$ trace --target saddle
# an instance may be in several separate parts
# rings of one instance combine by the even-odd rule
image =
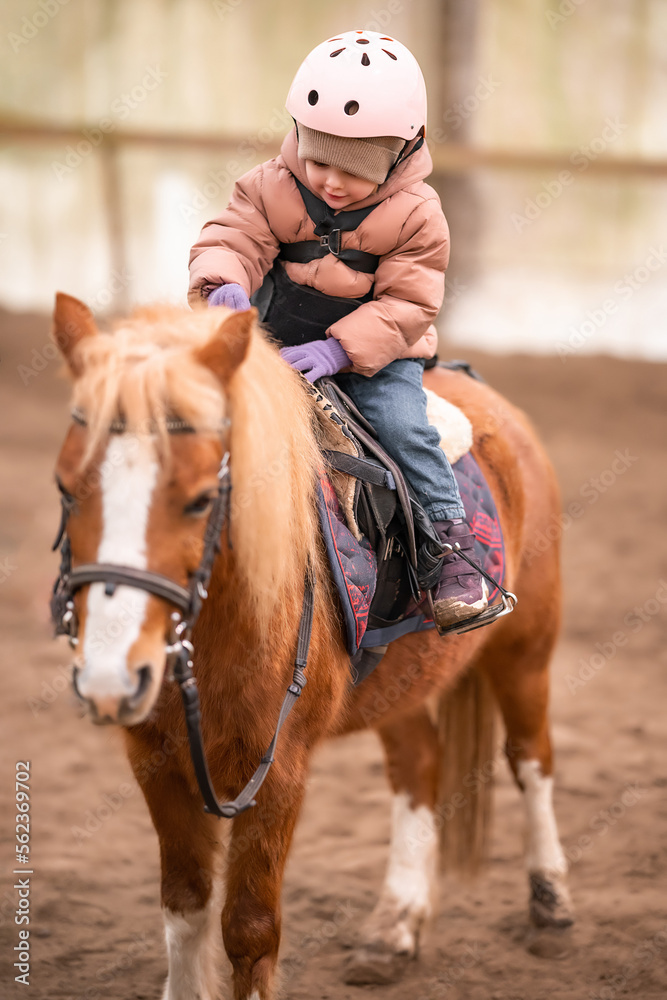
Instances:
[[[320,486],[320,519],[337,589],[345,600],[344,613],[351,600],[352,614],[348,614],[347,633],[354,683],[358,684],[378,665],[390,641],[410,631],[437,627],[433,621],[431,591],[438,583],[444,546],[398,465],[381,446],[372,426],[332,378],[320,378],[315,386],[304,380],[313,401],[317,430],[326,476]],[[504,560],[499,525],[487,513],[486,520],[494,525],[497,534],[487,540],[499,557],[493,567],[497,580],[478,563],[468,559],[490,582],[490,597],[499,593],[502,601],[470,619],[438,630],[441,634],[468,631],[490,623],[513,609],[513,596],[501,588]],[[450,407],[468,427],[459,426],[454,454],[447,453],[452,464],[468,451],[473,437],[467,420],[456,408]],[[480,378],[465,362],[452,361],[443,366]],[[351,574],[346,572],[345,561],[357,563],[357,578],[350,587]],[[341,531],[335,520],[342,521],[351,538],[340,543]],[[479,469],[472,456],[467,456],[480,477]],[[434,400],[446,406],[452,406],[434,395]]]

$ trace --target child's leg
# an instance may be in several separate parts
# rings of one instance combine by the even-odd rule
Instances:
[[[395,360],[370,378],[351,373],[334,376],[336,381],[375,428],[381,445],[400,466],[405,476],[430,519],[435,522],[464,518],[465,514],[456,480],[449,463],[439,444],[440,439],[436,428],[429,424],[426,413],[427,399],[422,387],[423,362],[418,359]]]
[[[434,526],[439,538],[449,550],[444,556],[439,584],[434,593],[435,620],[442,627],[459,622],[483,610],[488,604],[488,589],[482,576],[449,547],[455,544],[472,555],[474,538],[465,520],[465,512],[455,478],[450,465],[440,446],[438,431],[429,424],[426,413],[427,401],[422,387],[423,361],[402,359],[391,363],[371,378],[348,373],[335,376],[339,385],[352,399],[362,413],[374,426],[381,444],[401,468]]]

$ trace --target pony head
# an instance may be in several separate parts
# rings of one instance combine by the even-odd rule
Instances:
[[[98,331],[90,309],[73,297],[58,294],[53,332],[74,381],[75,421],[69,429],[57,462],[55,478],[70,510],[67,528],[73,569],[82,564],[112,564],[157,573],[184,587],[201,560],[207,515],[218,490],[218,472],[229,443],[229,386],[247,354],[256,310],[236,314],[223,308],[192,313],[171,307],[139,311],[109,334]],[[75,692],[97,722],[137,723],[145,718],[154,704],[163,679],[166,644],[171,634],[173,605],[137,587],[93,582],[81,588],[74,597],[79,639],[73,670]],[[188,433],[170,434],[175,419]]]

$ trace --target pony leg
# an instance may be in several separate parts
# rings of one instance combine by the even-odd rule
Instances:
[[[226,951],[233,968],[234,1000],[270,1000],[274,995],[274,984],[281,930],[280,896],[284,867],[303,793],[303,781],[299,779],[296,766],[292,761],[294,770],[280,787],[267,781],[257,805],[234,820],[227,861],[226,900],[222,915],[222,935]]]
[[[549,661],[555,637],[548,636],[546,629],[522,640],[508,630],[500,643],[496,642],[484,652],[482,665],[490,680],[505,722],[507,736],[505,752],[516,781],[523,795],[526,821],[527,841],[525,860],[530,883],[530,915],[532,924],[538,928],[563,929],[575,922],[566,883],[567,863],[560,843],[553,805],[552,749],[548,721]]]
[[[220,903],[214,890],[216,857],[218,848],[216,819],[204,813],[200,796],[191,794],[180,772],[161,773],[168,769],[164,766],[141,784],[159,838],[161,865],[161,898],[168,956],[168,976],[161,1000],[216,1000],[218,995],[219,923]]]
[[[349,983],[389,983],[399,978],[407,961],[418,956],[420,931],[432,911],[432,895],[437,873],[438,840],[434,821],[437,775],[438,744],[436,730],[425,708],[421,707],[378,729],[386,754],[388,775],[393,792],[391,845],[388,866],[378,902],[361,930],[363,946],[353,953],[346,969],[345,980]]]

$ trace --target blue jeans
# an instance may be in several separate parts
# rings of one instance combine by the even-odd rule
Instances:
[[[438,430],[428,423],[426,412],[427,400],[422,387],[424,363],[421,359],[400,359],[392,362],[370,378],[352,373],[338,374],[334,378],[342,390],[349,395],[358,408],[374,427],[381,445],[398,464],[430,519],[435,522],[466,517],[456,480],[448,460],[440,447]]]

